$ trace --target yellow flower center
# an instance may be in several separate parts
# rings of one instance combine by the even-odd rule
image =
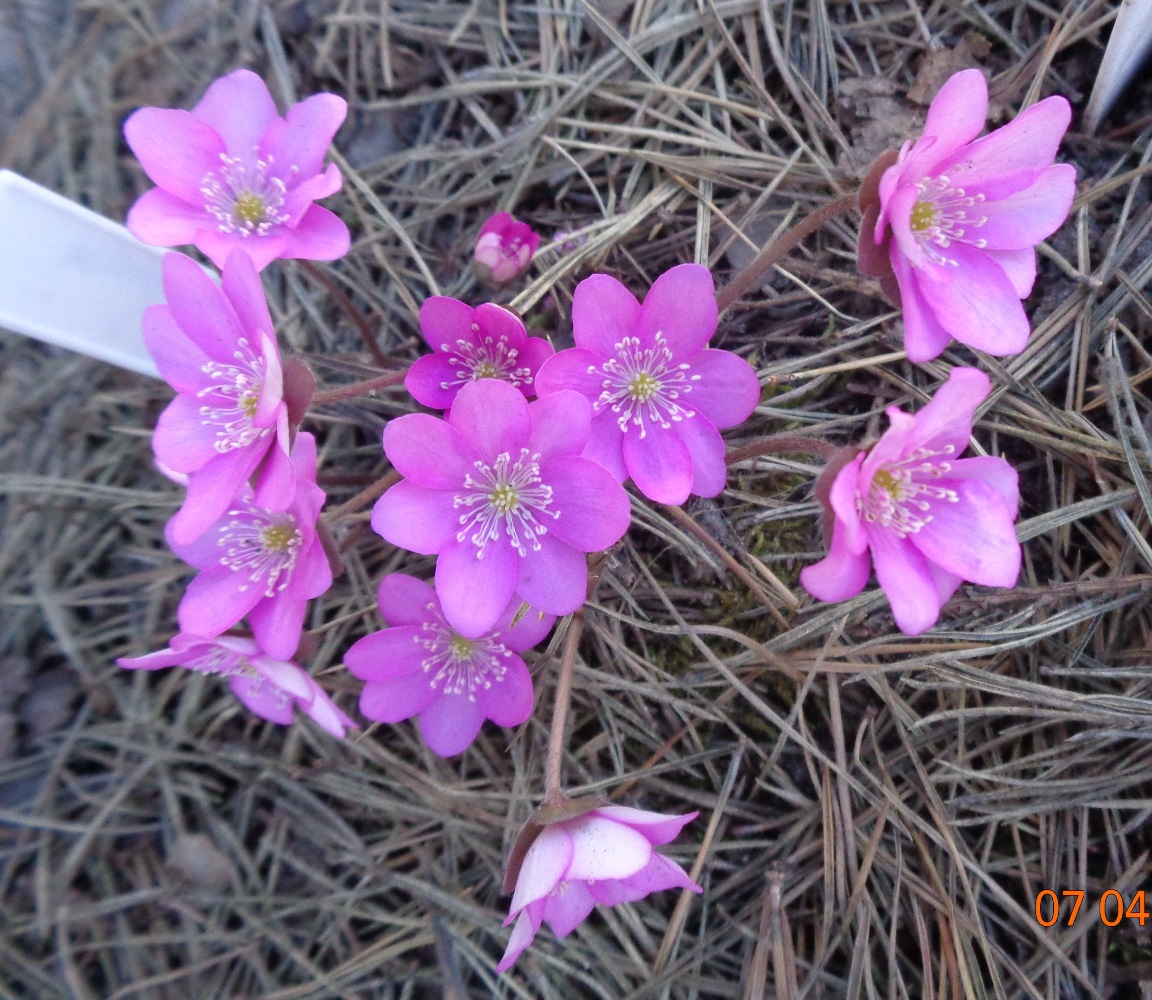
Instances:
[[[263,198],[251,191],[243,191],[236,196],[233,212],[237,220],[255,227],[264,221],[266,214],[266,206]]]
[[[295,528],[285,525],[270,525],[260,530],[260,540],[266,550],[277,551],[286,551],[297,539],[298,533]]]
[[[506,513],[515,510],[519,504],[519,497],[515,488],[511,485],[497,485],[492,491],[489,498],[489,502],[493,508],[502,513]]]
[[[459,661],[467,660],[473,657],[475,643],[459,635],[455,635],[449,640],[450,653],[453,658]]]
[[[936,225],[938,221],[938,212],[936,207],[931,201],[917,201],[913,207],[910,223],[912,230],[918,232],[926,230]]]
[[[887,469],[881,468],[875,474],[873,478],[873,485],[887,493],[896,500],[899,486],[899,482]]]
[[[247,390],[242,392],[238,400],[238,407],[250,421],[255,415],[258,407],[259,397],[259,393],[252,390]]]
[[[499,372],[496,366],[487,361],[482,361],[475,368],[472,377],[473,381],[485,378],[495,378],[499,376]]]
[[[641,402],[647,402],[657,391],[660,387],[660,382],[651,374],[647,372],[640,372],[633,377],[629,383],[627,390],[632,399]]]

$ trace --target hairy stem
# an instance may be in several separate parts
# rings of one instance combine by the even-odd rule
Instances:
[[[395,470],[390,471],[343,504],[327,512],[323,516],[325,521],[330,523],[345,516],[359,511],[368,504],[374,501],[393,485],[400,481],[401,477],[400,473]]]
[[[844,446],[811,437],[790,435],[774,435],[738,449],[726,453],[726,464],[730,466],[741,461],[770,454],[797,452],[815,455],[826,460],[831,459],[835,453],[841,450]]]
[[[368,395],[375,390],[402,383],[408,372],[408,368],[400,371],[393,371],[377,377],[327,391],[314,394],[309,404],[315,406]]]
[[[573,614],[565,639],[555,697],[548,752],[545,769],[545,804],[554,804],[564,799],[561,789],[561,768],[565,742],[565,733],[570,702],[575,658],[583,628],[584,612],[583,607]]]

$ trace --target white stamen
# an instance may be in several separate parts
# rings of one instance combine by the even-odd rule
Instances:
[[[433,617],[421,626],[421,634],[413,638],[430,653],[420,664],[424,672],[431,675],[429,684],[434,690],[441,687],[444,694],[455,695],[466,694],[469,701],[475,702],[477,690],[487,690],[504,679],[508,668],[505,662],[512,654],[498,639],[499,633],[493,633],[477,639],[466,639],[450,627],[435,611],[435,604],[427,606]]]
[[[439,349],[449,355],[449,362],[457,367],[452,381],[442,382],[439,387],[445,389],[486,378],[500,379],[516,387],[522,384],[531,384],[533,380],[530,367],[515,367],[519,351],[514,348],[509,348],[504,338],[495,339],[487,335],[478,346],[462,339],[457,341],[455,347],[443,343]],[[473,324],[474,330],[479,329]]]
[[[302,543],[302,535],[292,514],[274,512],[248,505],[246,509],[229,510],[229,515],[237,519],[227,522],[216,543],[226,550],[219,563],[236,572],[248,572],[247,580],[237,589],[244,591],[252,584],[263,585],[265,597],[270,598],[287,587],[297,560]]]
[[[502,524],[510,543],[520,556],[527,555],[526,543],[538,552],[541,547],[538,537],[546,534],[548,528],[537,519],[538,514],[558,518],[560,512],[547,510],[552,501],[552,487],[542,484],[539,465],[540,454],[531,455],[524,447],[514,464],[509,452],[501,453],[491,467],[480,461],[473,463],[477,474],[467,473],[463,492],[454,496],[453,507],[472,508],[459,517],[460,529],[456,537],[459,542],[468,537],[477,548],[477,559],[482,558],[488,542],[500,538]]]
[[[956,448],[950,444],[938,450],[917,449],[898,462],[883,464],[876,471],[865,498],[857,495],[857,507],[865,521],[891,530],[901,538],[917,533],[934,519],[930,512],[936,503],[956,503],[959,499],[956,491],[920,481],[922,477],[938,479],[946,475],[951,469],[951,463],[930,461],[938,456],[955,455]]]
[[[598,368],[590,365],[588,374],[603,373],[602,391],[593,408],[596,414],[607,408],[617,415],[617,423],[622,431],[627,432],[630,424],[639,428],[639,437],[644,438],[647,432],[646,422],[650,421],[667,430],[671,424],[693,417],[696,413],[677,402],[682,395],[691,391],[692,383],[700,380],[700,375],[689,375],[690,365],[685,362],[669,368],[674,357],[661,330],[654,334],[654,346],[641,351],[638,337],[625,337],[614,345],[619,357],[609,359]]]
[[[218,221],[217,230],[224,234],[238,233],[243,237],[267,235],[272,227],[289,222],[289,216],[281,211],[286,197],[286,185],[280,177],[268,176],[274,157],[260,158],[258,149],[254,148],[250,158],[234,157],[220,153],[221,166],[218,171],[209,171],[202,180],[200,189],[205,198],[204,209]],[[290,173],[298,172],[299,167],[293,166]]]
[[[211,397],[224,397],[227,405],[201,406],[199,410],[203,424],[217,427],[214,449],[221,454],[248,445],[273,432],[271,428],[258,428],[253,425],[252,419],[256,411],[265,375],[265,360],[253,352],[246,338],[239,338],[234,356],[236,363],[207,362],[200,370],[219,383],[207,387],[198,393],[198,398]]]
[[[934,178],[926,177],[916,184],[921,196],[913,207],[911,223],[913,235],[930,260],[935,264],[957,266],[956,260],[940,252],[957,242],[982,250],[988,245],[984,239],[972,239],[968,231],[986,225],[987,216],[969,215],[967,210],[985,200],[984,194],[968,195],[962,187],[952,187],[948,177],[943,175]]]

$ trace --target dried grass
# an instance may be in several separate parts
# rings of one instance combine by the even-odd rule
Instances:
[[[797,570],[820,549],[810,461],[797,456],[740,462],[723,497],[680,515],[638,503],[635,526],[606,567],[583,637],[566,774],[572,786],[650,808],[701,810],[675,853],[705,884],[703,899],[660,896],[596,915],[564,943],[544,931],[510,977],[491,972],[504,946],[501,858],[539,792],[557,644],[537,657],[538,716],[514,736],[489,728],[463,757],[446,763],[425,752],[412,725],[371,728],[340,745],[306,724],[287,731],[253,721],[212,678],[124,674],[111,659],[158,647],[170,634],[183,571],[160,538],[179,495],[150,469],[147,431],[167,396],[163,386],[5,334],[0,341],[0,653],[0,994],[16,997],[520,998],[1042,998],[1147,996],[1152,987],[1152,929],[1128,920],[1108,929],[1095,908],[1103,890],[1147,887],[1152,784],[1150,330],[1149,86],[1146,81],[1101,138],[1071,133],[1063,154],[1080,168],[1081,188],[1069,225],[1044,248],[1030,347],[1015,359],[978,359],[997,376],[975,434],[980,449],[1008,456],[1022,473],[1026,571],[1013,592],[963,588],[930,635],[903,637],[874,590],[837,607],[814,604],[796,585]],[[593,269],[609,269],[639,291],[673,263],[694,259],[729,274],[777,230],[852,187],[869,159],[915,125],[938,79],[976,57],[992,69],[995,114],[1057,90],[1085,101],[1113,9],[1109,3],[702,0],[511,2],[109,0],[15,0],[0,10],[0,162],[118,219],[144,184],[116,129],[139,104],[189,106],[216,75],[243,64],[264,72],[281,102],[324,88],[348,95],[355,111],[339,139],[346,189],[334,205],[354,228],[353,253],[336,266],[273,268],[267,283],[281,336],[331,385],[376,371],[332,284],[365,316],[379,353],[403,362],[417,354],[417,303],[431,292],[481,298],[460,267],[481,218],[507,207],[551,235],[514,303],[564,346],[573,286]],[[853,271],[854,221],[828,224],[723,319],[721,343],[753,361],[770,391],[733,446],[792,429],[845,444],[879,431],[883,406],[919,404],[967,349],[920,368],[903,360],[897,318]],[[360,515],[339,521],[349,572],[315,608],[315,672],[350,710],[357,688],[338,662],[350,640],[375,623],[373,585],[384,571],[430,569],[375,538]],[[334,509],[383,472],[378,429],[411,405],[400,392],[327,406],[316,418]],[[1033,902],[1041,888],[1089,893],[1075,926],[1039,927]]]

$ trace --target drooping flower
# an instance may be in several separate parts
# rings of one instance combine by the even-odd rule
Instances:
[[[359,707],[365,717],[391,724],[418,715],[421,734],[431,750],[444,758],[456,755],[473,743],[486,717],[505,728],[520,725],[531,715],[533,696],[531,677],[519,654],[544,639],[556,618],[529,610],[517,624],[511,624],[522,602],[513,598],[493,630],[475,638],[465,638],[447,622],[432,586],[413,577],[397,573],[383,577],[377,590],[381,613],[391,627],[361,638],[349,648],[343,661],[354,675],[366,681]]]
[[[506,284],[520,275],[527,267],[540,242],[540,236],[526,224],[517,220],[507,212],[500,212],[490,217],[482,226],[473,255],[474,267],[479,277],[487,283],[497,285]]]
[[[500,379],[517,388],[527,397],[535,395],[534,378],[542,363],[554,353],[551,345],[542,338],[528,336],[523,323],[514,312],[497,304],[483,304],[474,309],[457,300],[442,296],[434,296],[425,300],[420,309],[420,324],[425,340],[435,353],[421,357],[414,363],[405,379],[405,386],[417,401],[431,408],[448,409],[463,386],[482,379]]]
[[[312,434],[300,432],[290,455],[297,482],[291,504],[282,512],[258,506],[250,488],[243,487],[223,516],[192,543],[182,545],[167,532],[167,541],[179,557],[201,571],[189,585],[177,611],[181,631],[211,638],[221,635],[247,615],[257,643],[271,657],[285,661],[293,655],[300,640],[307,601],[324,593],[332,583],[332,571],[315,526],[326,495],[316,484],[316,445]]]
[[[883,258],[865,244],[870,238],[885,253],[896,280],[904,314],[905,346],[910,361],[921,362],[937,357],[952,339],[997,356],[1019,353],[1025,347],[1031,329],[1021,301],[1030,294],[1036,274],[1036,245],[1057,230],[1067,217],[1075,192],[1076,173],[1072,165],[1051,164],[1070,119],[1070,108],[1064,97],[1050,97],[1023,111],[1014,121],[978,139],[987,111],[987,84],[979,69],[960,71],[944,84],[929,108],[923,137],[905,147],[880,178],[874,201],[866,202],[860,256],[863,271],[884,276]]]
[[[262,78],[247,70],[238,70],[215,81],[192,111],[144,107],[131,115],[123,127],[126,140],[156,188],[145,193],[130,210],[126,226],[140,241],[161,247],[192,243],[221,268],[234,246],[244,246],[259,271],[278,256],[328,261],[343,256],[349,249],[349,230],[337,216],[312,202],[341,190],[342,178],[334,163],[323,169],[324,156],[348,109],[344,99],[322,92],[292,106],[282,119]]]
[[[243,484],[260,468],[255,502],[271,509],[284,510],[291,501],[296,479],[288,455],[289,426],[280,356],[258,273],[243,249],[230,254],[219,288],[195,262],[176,252],[163,257],[163,283],[168,304],[147,308],[143,321],[145,342],[162,376],[179,393],[160,416],[152,442],[158,463],[164,470],[189,476],[187,499],[168,528],[178,544],[192,543],[224,513]]]
[[[206,637],[181,632],[173,637],[167,649],[140,657],[116,659],[117,664],[124,668],[152,670],[174,666],[182,666],[202,673],[217,674],[227,677],[233,693],[255,714],[274,723],[286,725],[293,723],[295,709],[302,711],[333,735],[342,738],[347,728],[358,728],[357,724],[338,708],[327,694],[301,666],[287,659],[276,659],[266,654],[253,639],[235,636]]]
[[[532,941],[546,919],[558,937],[564,937],[584,920],[596,904],[611,906],[638,900],[656,891],[679,888],[701,893],[703,889],[692,881],[680,866],[652,849],[672,841],[698,813],[674,816],[619,806],[599,805],[578,815],[532,829],[532,824],[525,830],[532,839],[515,871],[510,865],[504,891],[516,886],[505,926],[515,923],[506,951],[496,971],[507,971]]]
[[[724,490],[727,474],[720,430],[746,421],[760,399],[759,383],[751,365],[731,352],[706,347],[716,328],[718,314],[711,273],[700,265],[682,264],[659,276],[641,305],[619,280],[599,273],[582,281],[575,290],[572,314],[575,348],[558,353],[544,364],[535,382],[540,397],[565,389],[580,391],[593,405],[592,430],[585,456],[606,467],[621,483],[630,476],[643,494],[656,502],[681,505],[690,495],[714,497]]]
[[[587,570],[584,553],[603,550],[622,538],[631,518],[627,495],[607,471],[580,455],[588,439],[591,411],[587,401],[577,393],[558,392],[529,404],[518,390],[500,380],[484,379],[462,387],[446,421],[425,414],[411,414],[389,421],[383,433],[384,449],[394,468],[406,478],[386,492],[373,509],[371,526],[389,542],[422,554],[438,555],[434,585],[446,619],[464,638],[475,639],[492,630],[515,593],[538,611],[562,616],[578,609],[586,598]]]
[[[1019,506],[1018,476],[1008,462],[998,457],[957,458],[968,447],[974,410],[990,391],[989,377],[974,368],[953,368],[947,381],[918,413],[910,415],[893,406],[886,410],[891,426],[874,446],[843,466],[832,482],[829,500],[834,517],[829,555],[801,571],[801,583],[810,594],[824,601],[842,601],[859,593],[867,582],[872,562],[899,628],[908,635],[920,634],[937,623],[941,608],[963,580],[999,588],[1015,586],[1021,562],[1021,549],[1013,527]]]

